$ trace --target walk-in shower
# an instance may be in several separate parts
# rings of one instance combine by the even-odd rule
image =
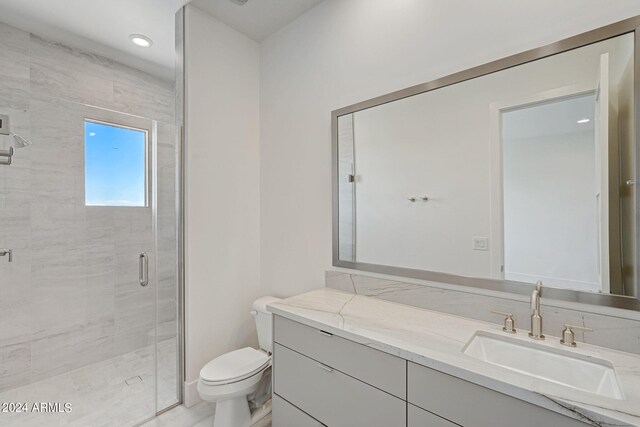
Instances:
[[[182,401],[178,258],[178,222],[180,210],[180,165],[176,121],[175,82],[166,75],[157,75],[13,26],[0,16],[0,237],[0,401],[13,405],[0,413],[0,426],[136,426]],[[34,403],[45,403],[48,411],[32,411]]]

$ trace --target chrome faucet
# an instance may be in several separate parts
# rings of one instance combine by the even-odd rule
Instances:
[[[542,289],[542,283],[543,282],[539,281],[536,283],[536,287],[531,296],[531,308],[533,312],[531,316],[531,330],[528,336],[536,340],[544,340],[545,338],[542,332],[542,318],[540,314],[540,300]]]

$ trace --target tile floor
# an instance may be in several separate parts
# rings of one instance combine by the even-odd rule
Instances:
[[[31,405],[36,402],[50,402],[71,403],[73,410],[69,413],[0,413],[0,426],[41,427],[67,426],[72,427],[124,427],[138,425],[151,417],[155,414],[155,401],[156,385],[154,380],[155,364],[152,347],[148,346],[139,350],[81,368],[58,376],[17,388],[6,390],[0,393],[0,402],[27,402]],[[158,408],[166,407],[177,402],[177,395],[175,349],[175,340],[169,339],[158,344]]]
[[[214,405],[205,402],[201,402],[191,408],[187,408],[184,406],[179,406],[142,425],[141,427],[212,427],[214,410]],[[251,427],[271,427],[271,416],[270,414]]]

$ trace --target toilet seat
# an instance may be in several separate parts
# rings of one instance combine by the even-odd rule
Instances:
[[[205,385],[220,385],[229,384],[241,381],[251,377],[263,371],[269,364],[271,359],[268,354],[250,347],[246,347],[220,356],[213,360],[203,367],[200,373],[200,381]]]

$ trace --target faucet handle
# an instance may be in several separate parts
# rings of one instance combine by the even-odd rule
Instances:
[[[574,330],[578,331],[587,332],[593,332],[593,329],[591,328],[568,324],[564,324],[564,328],[562,332],[562,337],[560,341],[561,344],[572,347],[576,347],[575,336]]]
[[[513,334],[516,333],[515,324],[515,320],[513,319],[513,315],[512,313],[504,312],[496,310],[491,310],[490,312],[494,314],[505,316],[503,328],[502,328],[504,332],[511,333]]]

